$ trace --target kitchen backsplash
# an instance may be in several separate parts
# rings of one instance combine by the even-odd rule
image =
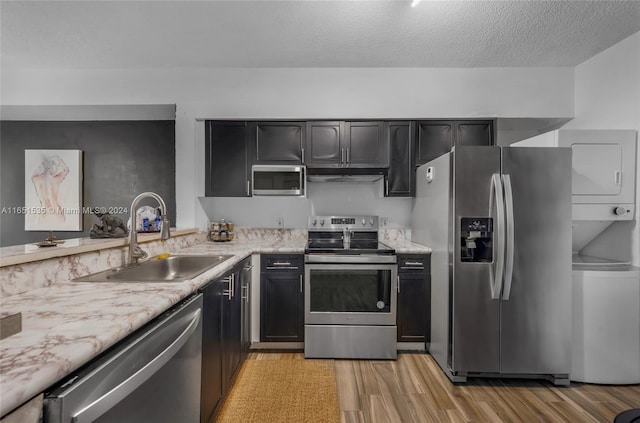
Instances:
[[[200,204],[209,221],[218,220],[222,218],[233,221],[237,225],[247,227],[270,228],[279,228],[278,223],[282,222],[282,228],[306,229],[308,225],[308,217],[312,215],[375,215],[386,219],[386,228],[406,228],[410,226],[413,198],[402,198],[384,197],[382,180],[375,182],[358,183],[354,182],[308,182],[306,198],[284,197],[228,197],[222,198],[198,197]]]

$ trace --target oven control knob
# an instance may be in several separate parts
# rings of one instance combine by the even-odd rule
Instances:
[[[616,207],[615,207],[613,211],[615,215],[620,216],[624,215],[626,213],[626,209],[624,207],[620,206]]]
[[[325,222],[323,218],[321,221],[321,226],[325,226],[324,225]]]
[[[373,226],[374,224],[374,219],[372,218],[370,218],[370,225]]]
[[[362,225],[365,226],[366,225],[366,221],[363,217],[362,221]]]
[[[317,225],[317,219],[313,219],[312,223],[314,227],[315,226]]]

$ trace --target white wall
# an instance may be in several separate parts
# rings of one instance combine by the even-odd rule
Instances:
[[[278,218],[284,218],[284,228],[307,228],[309,215],[374,215],[380,217],[382,227],[382,218],[386,218],[386,228],[409,228],[412,208],[412,198],[384,198],[383,179],[373,182],[307,182],[307,198],[286,197],[222,198],[200,197],[200,201],[209,219],[213,221],[222,218],[229,220],[240,226],[272,228],[278,227]]]
[[[283,118],[449,118],[453,117],[564,118],[573,117],[573,68],[475,68],[471,69],[359,68],[244,69],[80,70],[3,70],[0,76],[2,88],[0,103],[11,105],[165,104],[176,104],[176,179],[177,225],[206,227],[207,216],[198,198],[204,194],[204,145],[203,124],[196,119],[215,118],[278,119]],[[379,213],[391,214],[390,209],[397,209],[398,221],[409,219],[410,207],[398,200],[379,198],[373,189],[368,204],[374,204]],[[337,204],[349,204],[343,201],[351,196],[337,187],[327,187],[328,195]],[[280,210],[272,204],[265,212],[272,220]],[[358,212],[355,207],[346,207],[344,212]]]
[[[575,118],[563,128],[580,129],[634,129],[640,132],[640,31],[579,65],[575,69]],[[636,172],[636,214],[634,222],[616,222],[612,225],[582,251],[584,254],[623,260],[631,260],[635,266],[640,266],[640,228],[638,214],[640,210],[640,172]],[[640,168],[640,148],[637,148],[636,166]]]

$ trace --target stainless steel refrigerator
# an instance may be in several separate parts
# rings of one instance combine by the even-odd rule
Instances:
[[[458,147],[417,169],[416,196],[412,216],[412,241],[432,247],[431,337],[427,349],[448,377],[454,382],[464,382],[470,376],[509,376],[544,377],[558,384],[567,384],[570,370],[571,310],[571,149],[565,148],[470,147]]]

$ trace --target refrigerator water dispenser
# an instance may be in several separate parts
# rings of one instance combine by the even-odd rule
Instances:
[[[493,223],[492,218],[482,217],[484,218],[474,217],[462,217],[460,223],[460,245],[461,253],[460,257],[462,262],[491,262],[493,257]]]

